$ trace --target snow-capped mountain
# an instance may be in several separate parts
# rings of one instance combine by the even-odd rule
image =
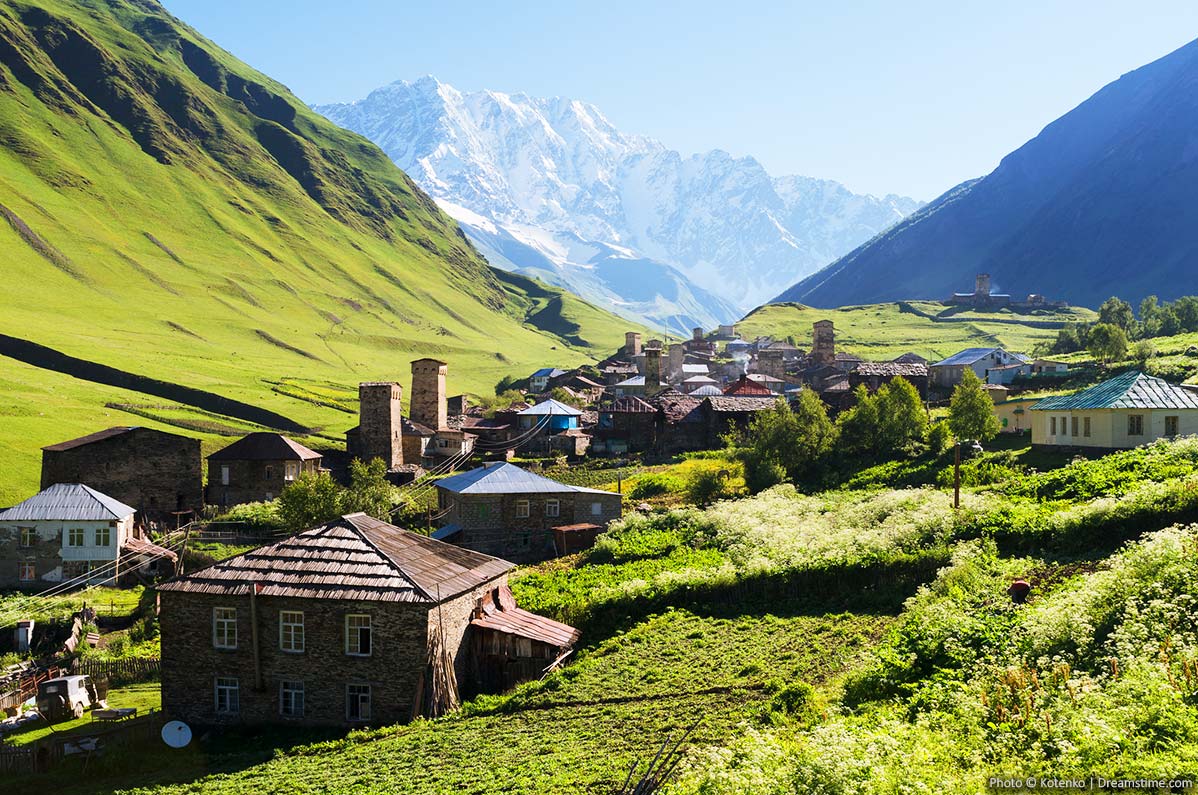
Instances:
[[[685,157],[652,139],[620,132],[591,104],[563,98],[544,99],[486,91],[463,93],[430,77],[390,84],[353,103],[315,107],[332,120],[373,140],[455,218],[493,264],[542,277],[623,314],[684,333],[692,326],[729,322],[779,292],[780,288],[817,270],[917,209],[919,201],[892,195],[881,198],[853,194],[837,182],[792,176],[774,178],[752,157],[736,158],[720,150]]]

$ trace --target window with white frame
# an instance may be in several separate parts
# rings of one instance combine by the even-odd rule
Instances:
[[[239,680],[234,677],[215,677],[215,712],[222,714],[235,714],[239,712]]]
[[[369,656],[372,652],[372,632],[370,616],[365,614],[348,614],[346,618],[346,654],[354,656]]]
[[[26,582],[36,579],[36,567],[34,563],[30,561],[23,561],[18,563],[18,580]]]
[[[284,474],[285,480],[291,481],[297,479],[300,473],[300,462],[286,462]]]
[[[530,502],[526,499],[520,499],[516,501],[515,516],[519,519],[529,518],[530,514]]]
[[[560,501],[556,499],[548,499],[545,504],[545,515],[548,517],[558,517],[560,514]]]
[[[72,528],[68,530],[67,546],[72,547],[82,547],[84,544],[84,532],[83,528]]]
[[[299,611],[280,611],[279,636],[280,649],[285,652],[300,653],[305,650],[304,613]]]
[[[112,541],[112,527],[100,527],[95,529],[94,536],[94,545],[98,547],[106,547],[111,545]]]
[[[35,528],[31,527],[20,527],[19,532],[20,539],[19,542],[21,547],[31,547],[35,545],[37,540],[37,533]]]
[[[304,717],[304,681],[288,681],[280,681],[280,692],[279,711],[282,716],[295,718]]]
[[[213,607],[213,647],[220,649],[237,649],[237,608],[225,607]]]
[[[363,684],[347,684],[346,689],[346,718],[351,721],[366,721],[371,719],[371,686]]]

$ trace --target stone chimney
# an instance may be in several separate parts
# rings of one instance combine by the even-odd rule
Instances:
[[[442,430],[447,428],[447,405],[446,386],[447,364],[429,357],[411,362],[412,386],[410,406],[410,416],[413,421],[426,426],[433,430]]]
[[[376,458],[382,459],[390,472],[403,465],[401,413],[402,386],[394,382],[365,382],[359,384],[360,418],[356,445],[353,452],[359,458],[367,462]]]
[[[638,356],[641,352],[641,334],[636,332],[626,332],[626,342],[624,348],[625,355],[632,357]]]
[[[981,297],[989,296],[991,292],[991,278],[990,274],[984,273],[980,273],[976,275],[975,284],[975,295]]]
[[[833,364],[835,360],[835,339],[833,322],[829,320],[821,320],[813,323],[813,342],[811,357],[814,362],[823,365]]]
[[[661,384],[661,355],[662,351],[660,347],[647,347],[644,351],[644,368],[645,386],[647,391],[657,389]]]

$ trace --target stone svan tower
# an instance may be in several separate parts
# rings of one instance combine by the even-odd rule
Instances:
[[[814,362],[823,365],[832,365],[835,360],[835,341],[834,326],[832,320],[820,320],[813,323],[813,342],[811,357]]]
[[[429,358],[417,359],[411,363],[412,383],[410,401],[410,418],[415,422],[422,424],[435,431],[447,429],[447,402],[446,387],[447,363]]]
[[[359,384],[359,423],[353,453],[366,462],[379,457],[386,463],[389,471],[394,471],[403,465],[401,413],[402,386],[397,382],[364,382]]]
[[[633,357],[640,355],[641,351],[641,334],[636,332],[626,332],[626,342],[624,348],[624,353],[626,356]]]

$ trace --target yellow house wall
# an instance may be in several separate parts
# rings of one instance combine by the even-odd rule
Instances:
[[[1035,404],[1036,399],[1026,399],[1022,400],[1009,400],[994,405],[995,413],[1000,422],[1002,433],[1016,433],[1025,431],[1031,428],[1036,415],[1029,410],[1030,406]],[[1022,413],[1016,413],[1017,409],[1022,409]]]
[[[1166,416],[1178,416],[1179,435],[1198,434],[1198,409],[1095,409],[1080,411],[1039,411],[1029,412],[1032,416],[1032,444],[1106,448],[1129,448],[1141,445],[1164,437]],[[1138,414],[1143,416],[1144,434],[1133,436],[1128,435],[1129,415]],[[1071,434],[1071,418],[1078,417],[1079,433],[1076,437]],[[1091,419],[1091,436],[1084,437],[1084,417]],[[1057,435],[1051,434],[1053,416],[1057,417]]]

